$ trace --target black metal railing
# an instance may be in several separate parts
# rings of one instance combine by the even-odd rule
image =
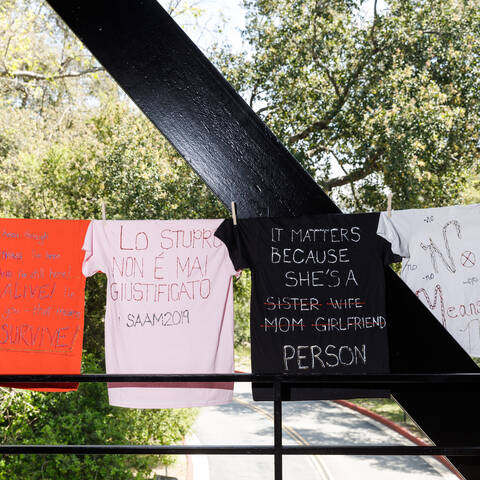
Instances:
[[[56,375],[0,375],[0,383],[30,383],[141,382],[147,383],[176,382],[254,382],[273,385],[274,403],[274,445],[253,445],[249,446],[227,445],[190,446],[182,445],[0,445],[0,454],[12,455],[17,454],[100,454],[104,455],[115,454],[198,454],[221,455],[274,455],[274,464],[275,480],[282,480],[282,455],[409,455],[475,456],[480,455],[480,446],[475,445],[411,446],[396,445],[386,446],[328,446],[316,445],[286,446],[282,444],[282,390],[285,385],[294,384],[316,385],[325,388],[343,388],[376,389],[380,387],[422,392],[437,389],[444,391],[461,388],[463,391],[480,392],[480,373],[428,374],[336,375],[301,374],[237,374],[184,374],[180,375],[112,374]]]

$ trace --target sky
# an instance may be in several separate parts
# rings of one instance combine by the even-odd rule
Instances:
[[[245,14],[242,0],[190,0],[189,4],[202,11],[201,16],[195,21],[187,15],[174,16],[175,20],[181,25],[189,36],[204,52],[216,41],[222,43],[229,43],[234,51],[242,51],[242,40],[240,31],[245,25]],[[361,15],[368,18],[373,16],[374,0],[366,0],[361,8]],[[161,5],[167,10],[172,1],[176,3],[179,0],[158,0]],[[377,0],[377,11],[381,12],[386,7],[385,0]]]
[[[197,0],[189,3],[202,11],[201,16],[195,20],[187,15],[172,15],[175,19],[182,27],[193,41],[205,52],[214,42],[229,43],[235,51],[241,50],[242,46],[242,41],[240,31],[245,25],[245,15],[241,0]],[[160,4],[167,9],[172,0],[159,0]]]

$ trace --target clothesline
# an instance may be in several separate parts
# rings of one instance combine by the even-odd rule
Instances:
[[[107,220],[102,202],[102,220],[57,220],[3,219],[0,240],[0,374],[79,374],[82,353],[85,277],[102,271],[107,277],[105,348],[107,374],[142,372],[146,374],[226,374],[233,372],[233,328],[234,322],[232,278],[245,268],[252,269],[252,291],[250,319],[253,374],[270,371],[273,375],[384,374],[389,374],[388,313],[385,309],[384,266],[402,259],[401,277],[469,354],[480,356],[480,271],[477,263],[480,234],[480,205],[472,205],[391,211],[391,197],[384,213],[307,215],[289,218],[236,218],[236,204],[232,204],[232,220]],[[129,384],[109,385],[110,404],[127,407],[154,408],[210,405],[232,401],[232,382],[226,380],[221,384],[167,384],[139,385],[129,379]],[[290,400],[359,397],[359,389],[291,385],[287,387]],[[255,381],[252,392],[255,400],[272,399],[272,387]],[[34,385],[35,390],[66,391],[77,388],[76,381],[54,385]],[[388,391],[381,388],[362,391],[360,396],[387,396]]]

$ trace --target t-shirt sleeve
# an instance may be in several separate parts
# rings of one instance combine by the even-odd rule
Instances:
[[[243,254],[243,249],[241,244],[240,233],[238,229],[240,225],[234,226],[232,219],[225,219],[220,225],[215,232],[215,236],[221,240],[226,246],[235,270],[241,270],[245,268],[249,268],[250,266],[248,261]]]
[[[392,251],[392,247],[390,243],[383,238],[377,235],[379,245],[379,249],[381,253],[381,257],[384,265],[389,265],[393,263],[400,262],[402,261],[402,257]]]
[[[84,242],[82,248],[85,252],[85,254],[82,266],[82,273],[87,277],[91,276],[100,271],[102,271],[102,268],[99,262],[98,242],[96,236],[96,221],[91,221],[86,232]]]
[[[392,212],[392,216],[390,218],[384,211],[380,215],[379,221],[377,229],[377,234],[384,238],[384,239],[390,243],[393,254],[405,258],[409,258],[410,256],[408,240],[410,236],[409,231],[409,226],[408,222],[396,212]]]

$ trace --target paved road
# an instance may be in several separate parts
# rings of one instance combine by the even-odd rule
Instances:
[[[283,407],[283,417],[284,427],[283,440],[285,444],[315,444],[330,445],[365,444],[388,445],[396,444],[409,445],[409,441],[397,433],[358,413],[333,402],[318,401],[314,402],[284,402]],[[457,480],[459,479],[433,458],[398,456],[284,456],[284,480],[384,480]],[[233,404],[202,408],[195,426],[197,441],[202,444],[249,445],[264,445],[273,444],[273,407],[271,402],[253,402],[247,384],[238,384],[240,391],[236,390]],[[258,480],[273,479],[273,458],[269,456],[212,456],[196,458],[196,466],[203,464],[203,468],[195,468],[195,480]]]

